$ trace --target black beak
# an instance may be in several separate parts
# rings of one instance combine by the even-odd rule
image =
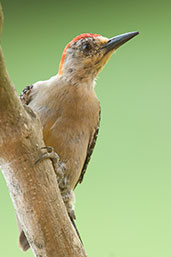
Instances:
[[[107,51],[108,52],[112,50],[116,49],[122,45],[126,42],[134,37],[140,33],[138,32],[130,32],[128,33],[122,34],[114,37],[108,40],[108,41],[102,48],[102,49],[106,49]]]

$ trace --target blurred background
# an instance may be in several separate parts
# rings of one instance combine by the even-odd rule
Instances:
[[[102,117],[99,138],[85,177],[83,184],[76,189],[76,205],[77,225],[89,257],[171,257],[171,132],[171,28],[171,2],[166,0],[122,1],[103,1],[82,0],[68,1],[3,0],[2,2],[5,19],[2,40],[2,45],[8,72],[19,94],[24,87],[39,80],[44,80],[57,73],[61,55],[65,46],[73,37],[85,32],[97,33],[109,37],[126,32],[138,30],[141,34],[124,45],[114,54],[105,68],[99,75],[97,80],[96,91],[102,107]],[[22,253],[17,246],[18,234],[14,210],[4,178],[0,172],[0,256],[9,257],[30,257],[34,255],[30,249],[27,253]]]

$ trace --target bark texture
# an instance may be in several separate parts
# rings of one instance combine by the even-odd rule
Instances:
[[[79,239],[69,219],[56,181],[56,177],[50,160],[44,160],[34,165],[35,160],[39,158],[41,154],[40,148],[44,146],[41,124],[36,114],[27,108],[24,108],[19,99],[15,89],[8,75],[4,61],[2,50],[0,47],[0,165],[7,184],[14,207],[23,229],[28,239],[35,256],[38,257],[83,257],[87,256]],[[1,6],[0,8],[0,32],[2,29],[3,16]]]

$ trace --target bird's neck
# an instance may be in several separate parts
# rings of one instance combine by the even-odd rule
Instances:
[[[95,77],[90,74],[84,74],[84,72],[73,72],[75,71],[65,72],[65,71],[60,75],[59,75],[63,81],[65,81],[70,84],[74,86],[79,86],[83,87],[81,86],[87,87],[87,89],[89,89],[94,88],[95,82]]]

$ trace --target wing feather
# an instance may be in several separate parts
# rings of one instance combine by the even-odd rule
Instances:
[[[33,85],[30,85],[26,87],[22,92],[20,96],[20,101],[21,99],[22,103],[28,105],[30,103],[31,99],[31,95],[30,95],[32,91],[33,87]]]
[[[89,162],[93,151],[96,143],[99,130],[100,122],[101,114],[101,110],[99,113],[99,120],[97,126],[91,139],[87,150],[87,154],[82,170],[81,174],[78,181],[76,185],[77,185],[77,184],[82,182],[87,168]]]

